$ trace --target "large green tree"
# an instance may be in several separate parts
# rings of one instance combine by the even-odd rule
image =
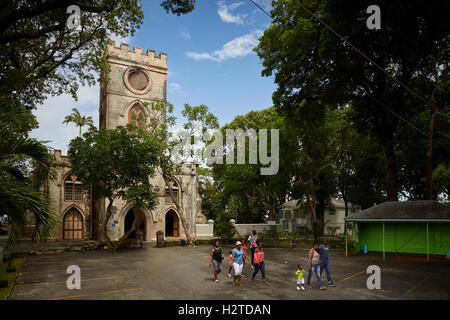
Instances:
[[[214,178],[217,182],[222,193],[221,199],[226,202],[230,210],[238,210],[235,214],[239,221],[246,223],[263,221],[267,213],[270,220],[275,220],[276,207],[285,202],[290,189],[290,171],[291,151],[295,144],[290,131],[285,124],[285,119],[276,112],[275,108],[272,107],[258,111],[252,111],[244,115],[236,116],[232,122],[223,126],[221,130],[224,139],[225,151],[223,164],[213,164]],[[261,175],[261,168],[272,165],[263,165],[260,160],[255,164],[250,164],[250,142],[249,133],[252,128],[257,134],[262,129],[268,129],[268,138],[267,151],[270,155],[271,145],[270,129],[279,130],[279,153],[272,156],[278,156],[278,171],[272,175]],[[244,142],[245,144],[245,163],[238,163],[238,152]],[[237,134],[236,140],[228,140],[232,130]],[[260,147],[258,143],[256,153],[260,154]],[[234,164],[229,163],[228,159],[232,159]],[[261,139],[260,133],[257,141]],[[239,205],[233,205],[238,201]],[[238,143],[241,138],[242,142]]]
[[[25,105],[33,107],[41,103],[49,95],[57,95],[68,92],[76,99],[78,85],[94,85],[100,72],[108,69],[104,55],[106,40],[112,35],[123,37],[133,35],[143,22],[144,14],[139,0],[29,0],[15,1],[3,1],[0,10],[0,92],[16,98]],[[178,15],[187,13],[193,10],[195,1],[189,0],[164,0],[161,4],[167,11]],[[66,26],[68,20],[73,21],[72,12],[67,12],[68,7],[74,5],[80,9],[80,27],[73,29]]]
[[[124,127],[120,126],[115,129],[97,129],[93,127],[81,137],[77,137],[70,142],[69,151],[72,170],[82,182],[85,190],[93,193],[97,199],[107,199],[108,203],[102,224],[100,238],[107,241],[109,246],[117,249],[129,235],[140,226],[134,222],[132,228],[121,237],[117,243],[113,244],[107,233],[107,226],[112,214],[112,208],[115,200],[120,199],[133,204],[136,208],[152,210],[156,205],[156,199],[157,195],[149,179],[155,175],[158,159],[162,151],[160,141],[147,131],[136,126],[128,125]]]
[[[427,75],[419,71],[425,63],[436,66],[438,62],[448,65],[448,56],[441,56],[442,48],[448,48],[450,23],[445,14],[450,10],[450,3],[443,1],[380,1],[376,3],[381,9],[381,30],[370,30],[366,27],[367,7],[373,3],[369,1],[317,1],[275,0],[271,11],[272,23],[261,38],[256,50],[263,63],[265,76],[275,75],[275,81],[278,86],[273,95],[274,105],[292,118],[308,118],[320,116],[314,108],[302,108],[303,103],[315,106],[317,101],[336,108],[351,104],[355,115],[353,121],[361,127],[368,128],[373,136],[382,147],[385,160],[387,200],[397,200],[400,187],[398,182],[399,168],[397,151],[401,143],[397,139],[398,124],[401,118],[413,112],[426,110],[432,93],[429,89],[422,99],[404,87],[414,87],[415,80]],[[337,36],[334,31],[344,36],[347,41],[364,52],[374,63],[364,57],[350,45]],[[333,31],[317,20],[316,16],[328,25]],[[300,4],[308,8],[316,17],[303,8]]]

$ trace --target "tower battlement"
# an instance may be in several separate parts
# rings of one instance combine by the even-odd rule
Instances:
[[[134,49],[130,50],[129,45],[125,43],[121,43],[119,47],[116,46],[115,41],[111,40],[108,40],[106,51],[108,58],[112,58],[116,57],[122,60],[129,60],[134,62],[138,62],[162,68],[167,69],[167,54],[162,52],[157,56],[155,50],[148,50],[145,52],[143,52],[143,48],[135,45]]]

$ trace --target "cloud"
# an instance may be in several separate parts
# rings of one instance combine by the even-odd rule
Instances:
[[[133,39],[132,39],[130,35],[129,35],[125,37],[120,36],[116,34],[111,34],[107,37],[111,40],[115,41],[116,46],[118,46],[122,43],[128,44],[130,45]]]
[[[195,60],[210,60],[214,61],[219,62],[229,59],[244,57],[252,53],[253,48],[258,44],[258,38],[264,33],[260,30],[256,30],[248,34],[244,35],[234,39],[228,42],[223,45],[222,49],[214,51],[213,53],[208,53],[186,52],[187,56]]]
[[[180,84],[175,82],[170,82],[168,85],[167,89],[168,93],[182,95],[186,95],[187,93],[185,92]]]
[[[181,35],[179,36],[185,40],[190,40],[191,38],[191,36],[187,27],[183,26],[183,27],[179,34]]]
[[[81,87],[78,91],[78,101],[75,101],[69,94],[63,94],[59,96],[50,97],[41,105],[36,108],[33,112],[39,123],[39,128],[35,129],[31,132],[31,136],[40,140],[49,141],[47,145],[56,149],[59,149],[66,154],[70,141],[74,138],[78,136],[79,128],[72,123],[66,125],[62,123],[66,115],[69,115],[74,107],[78,109],[82,115],[91,116],[94,121],[94,125],[98,127],[98,123],[99,115],[98,111],[99,91],[99,85],[89,87]],[[86,126],[82,128],[82,132],[86,131],[88,127]]]
[[[232,11],[238,7],[244,4],[244,2],[242,2],[234,3],[230,5],[226,5],[224,1],[219,1],[218,6],[219,6],[218,13],[222,21],[228,23],[234,23],[239,25],[243,25],[244,24],[244,20],[247,16],[247,14],[240,14],[234,15],[230,12]]]

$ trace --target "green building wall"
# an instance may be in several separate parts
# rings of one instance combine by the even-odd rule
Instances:
[[[427,254],[427,230],[426,223],[395,223],[385,222],[385,236],[384,243],[386,252],[401,253],[406,253]],[[359,222],[357,227],[358,231],[358,241],[356,245],[357,250],[363,250],[364,244],[368,246],[368,251],[374,251],[383,252],[383,223],[378,222],[368,223]],[[450,251],[450,223],[428,223],[429,247],[429,254],[438,255],[446,255],[447,251]]]

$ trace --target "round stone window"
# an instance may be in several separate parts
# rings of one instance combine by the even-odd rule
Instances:
[[[133,68],[128,68],[124,75],[124,82],[127,88],[131,91],[137,94],[143,94],[149,91],[151,86],[150,76],[147,71],[143,69]]]

